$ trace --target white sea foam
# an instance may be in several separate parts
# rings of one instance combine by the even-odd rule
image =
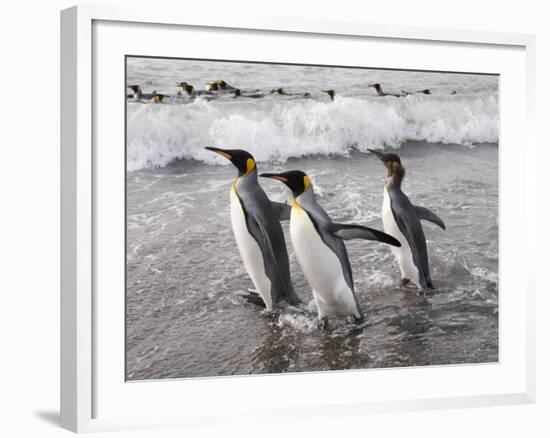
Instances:
[[[498,284],[498,273],[489,271],[486,269],[482,267],[473,267],[475,268],[471,269],[471,273],[474,277],[496,284]]]
[[[498,142],[498,94],[489,92],[474,95],[440,96],[413,95],[406,98],[340,97],[333,102],[313,100],[275,100],[271,99],[219,101],[208,102],[201,99],[189,104],[160,105],[128,103],[127,163],[129,171],[147,168],[162,167],[177,159],[194,159],[213,164],[228,164],[226,160],[202,149],[206,146],[226,148],[242,148],[251,152],[258,161],[284,162],[290,158],[318,154],[326,155],[337,154],[344,155],[353,150],[364,151],[368,148],[397,147],[407,141],[469,145],[476,143]]]
[[[281,328],[287,326],[299,331],[307,333],[310,333],[317,330],[318,324],[317,319],[314,315],[310,314],[294,313],[283,313],[280,314],[276,324]]]

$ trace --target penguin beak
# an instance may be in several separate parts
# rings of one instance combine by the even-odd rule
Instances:
[[[385,154],[379,151],[371,149],[366,149],[382,161],[386,160],[385,159]]]
[[[288,179],[285,177],[281,175],[277,174],[265,173],[263,173],[259,175],[261,177],[275,179],[280,181],[284,183],[288,182]]]
[[[219,154],[230,160],[232,159],[232,158],[231,154],[224,150],[219,148],[207,147],[205,147],[205,149]]]

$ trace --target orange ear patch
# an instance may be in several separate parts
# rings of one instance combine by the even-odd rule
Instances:
[[[246,163],[247,167],[247,171],[246,172],[247,174],[251,172],[255,169],[256,165],[254,160],[252,158],[248,158]]]

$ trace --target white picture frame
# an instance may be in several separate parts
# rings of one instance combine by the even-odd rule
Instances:
[[[534,36],[530,35],[332,22],[246,17],[228,22],[218,15],[190,16],[182,11],[134,10],[105,7],[77,6],[61,12],[61,426],[75,432],[184,425],[243,420],[251,417],[268,420],[283,412],[295,419],[317,415],[360,415],[364,413],[528,403],[535,401],[535,297],[534,267],[513,258],[535,246],[533,233],[518,243],[504,234],[516,224],[527,222],[534,231],[537,217],[528,215],[525,209],[513,213],[505,202],[508,197],[522,197],[526,205],[536,202],[534,169],[519,172],[520,183],[514,190],[506,181],[506,160],[513,159],[506,146],[521,141],[526,155],[536,150],[533,128],[534,114]],[[156,36],[179,30],[203,34],[232,32],[239,38],[297,39],[309,39],[308,45],[334,40],[334,44],[383,44],[387,47],[406,44],[413,50],[456,51],[454,66],[468,50],[480,51],[463,70],[442,67],[445,57],[423,59],[424,70],[479,71],[501,74],[503,78],[521,79],[515,89],[505,79],[501,85],[501,165],[500,194],[503,204],[500,211],[505,255],[501,268],[501,289],[516,292],[501,294],[500,312],[502,353],[499,364],[417,368],[412,370],[377,370],[325,373],[305,373],[276,377],[258,376],[126,384],[123,371],[104,359],[124,346],[114,334],[112,340],[106,340],[104,330],[119,330],[115,318],[124,318],[119,301],[106,313],[104,300],[97,300],[98,291],[117,280],[102,268],[104,242],[97,242],[97,232],[103,222],[97,207],[104,201],[116,206],[117,196],[108,200],[97,174],[117,173],[96,154],[97,141],[107,134],[95,126],[103,115],[97,111],[102,98],[96,89],[104,71],[94,63],[103,55],[117,57],[127,49],[118,43],[122,32],[133,32],[132,45],[152,44],[147,50],[154,50]],[[300,384],[315,396],[309,400],[297,394],[291,406],[279,400],[278,408],[254,406],[245,400],[259,388],[294,386]],[[217,394],[220,398],[214,403],[194,399],[195,412],[173,403],[170,410],[162,402],[147,406],[143,400],[165,397],[171,403],[178,392],[183,400],[182,385],[186,394]],[[414,375],[414,379],[456,379],[456,388],[451,392],[435,383],[430,393],[421,394],[413,387],[406,391],[406,382]],[[380,396],[385,388],[371,385],[373,378],[383,379],[383,373],[390,373],[398,388],[387,391],[388,397]],[[369,384],[369,393],[349,394],[337,392],[346,383],[350,387]],[[372,61],[391,68],[404,68],[407,58],[403,52],[403,59]],[[333,398],[331,403],[314,393],[320,384]],[[297,48],[295,53],[287,51],[292,63],[302,55]],[[237,389],[243,393],[231,404],[229,395]],[[252,44],[247,60],[258,60]],[[479,382],[479,392],[468,387],[468,382]],[[112,54],[107,55],[106,38],[112,43]],[[527,170],[527,158],[516,158]],[[489,67],[491,52],[495,58],[494,68]],[[148,40],[138,38],[146,28]],[[120,106],[112,109],[118,121]],[[132,405],[129,401],[142,399],[143,403]],[[516,261],[514,271],[505,269]],[[123,410],[123,397],[130,409]],[[507,325],[514,320],[515,330]],[[114,140],[115,147],[125,147]]]

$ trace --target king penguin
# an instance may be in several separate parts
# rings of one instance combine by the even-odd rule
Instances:
[[[238,174],[231,187],[230,198],[231,221],[234,234],[244,265],[256,289],[259,293],[266,307],[270,312],[279,301],[284,300],[293,305],[299,304],[299,300],[292,286],[290,275],[289,260],[283,232],[279,220],[288,220],[290,216],[290,208],[287,204],[271,202],[259,184],[256,163],[252,155],[246,151],[236,149],[230,150],[208,147],[206,149],[217,153],[230,160],[238,170]]]
[[[374,240],[397,246],[401,245],[396,239],[382,232],[359,225],[334,223],[324,209],[316,202],[314,192],[310,178],[303,171],[291,171],[278,174],[261,174],[260,176],[279,180],[291,189],[293,196],[290,218],[290,231],[292,243],[300,265],[308,282],[312,289],[315,303],[318,310],[319,328],[327,328],[328,317],[353,315],[358,322],[363,320],[364,316],[355,294],[351,268],[345,245],[343,240],[356,239]]]
[[[401,185],[405,175],[405,170],[398,155],[391,153],[383,153],[379,151],[367,149],[381,160],[387,169],[387,177],[384,189],[384,196],[382,208],[382,215],[385,232],[392,234],[402,243],[400,248],[391,248],[393,254],[398,263],[401,273],[401,285],[406,286],[412,281],[419,290],[423,291],[427,288],[434,289],[430,273],[426,240],[420,220],[430,221],[445,230],[445,224],[436,214],[426,208],[413,205],[407,196],[402,190]]]
[[[400,91],[406,96],[412,95],[414,94],[418,94],[431,95],[431,90],[429,89],[422,89],[424,90],[413,91],[415,92],[403,90]]]
[[[331,99],[331,101],[334,101],[335,97],[336,94],[334,90],[330,89],[331,90],[322,90],[322,92],[327,93]]]
[[[384,92],[381,85],[379,83],[375,83],[367,86],[368,88],[370,87],[374,88],[378,96],[383,97],[390,96],[397,97],[401,97],[405,96],[403,94],[389,93]]]
[[[156,98],[157,94],[155,90],[153,93],[143,93],[141,87],[138,85],[131,85],[127,87],[130,88],[134,93],[134,97],[136,100],[143,101],[149,101]]]

